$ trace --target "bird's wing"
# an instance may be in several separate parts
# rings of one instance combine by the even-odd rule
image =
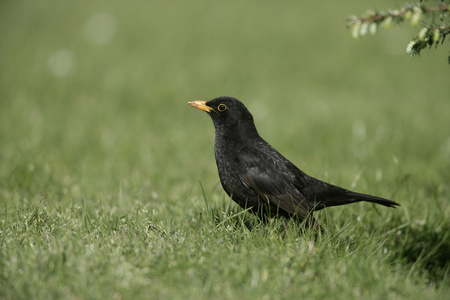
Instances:
[[[289,162],[272,148],[263,150],[242,148],[236,157],[236,162],[240,169],[239,176],[242,183],[256,192],[262,200],[272,204],[282,210],[291,216],[296,216],[303,220],[308,217],[311,212],[311,208],[309,203],[301,192],[295,186],[296,176],[288,166]]]

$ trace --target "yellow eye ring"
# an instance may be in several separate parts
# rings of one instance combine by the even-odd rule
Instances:
[[[226,110],[227,108],[228,107],[224,104],[220,104],[218,107],[219,112],[222,112]]]

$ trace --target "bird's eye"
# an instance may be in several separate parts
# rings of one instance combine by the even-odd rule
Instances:
[[[218,107],[219,112],[222,112],[226,110],[227,108],[225,104],[220,104]]]

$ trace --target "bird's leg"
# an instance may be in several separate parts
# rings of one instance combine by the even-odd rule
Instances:
[[[314,218],[311,213],[304,222],[305,227],[312,229],[314,232],[318,232],[320,231],[323,235],[325,232],[325,230],[315,218]]]

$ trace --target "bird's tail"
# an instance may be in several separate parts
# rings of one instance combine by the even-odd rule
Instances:
[[[337,193],[333,195],[327,197],[324,201],[320,201],[318,205],[318,209],[315,210],[321,209],[326,207],[342,205],[354,203],[363,201],[375,203],[381,205],[388,207],[395,207],[400,205],[399,203],[383,198],[375,196],[354,192],[348,190],[344,190],[340,193]]]

